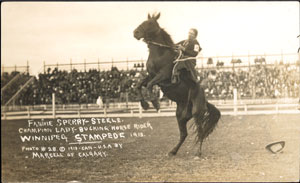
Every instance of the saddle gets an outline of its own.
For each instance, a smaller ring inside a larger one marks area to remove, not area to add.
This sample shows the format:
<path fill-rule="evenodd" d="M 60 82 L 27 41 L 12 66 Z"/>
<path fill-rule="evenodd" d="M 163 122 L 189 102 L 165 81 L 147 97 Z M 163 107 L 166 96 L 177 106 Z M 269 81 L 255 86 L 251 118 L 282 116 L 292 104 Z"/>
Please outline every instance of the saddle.
<path fill-rule="evenodd" d="M 179 71 L 184 70 L 185 70 L 191 73 L 190 74 L 189 78 L 195 82 L 198 82 L 197 77 L 197 71 L 195 70 L 196 62 L 196 57 L 190 57 L 183 55 L 182 51 L 180 49 L 179 52 L 177 56 L 177 58 L 175 58 L 174 63 L 175 63 L 173 67 L 172 73 L 171 82 L 175 84 L 176 83 L 180 81 L 180 76 L 182 72 Z"/>

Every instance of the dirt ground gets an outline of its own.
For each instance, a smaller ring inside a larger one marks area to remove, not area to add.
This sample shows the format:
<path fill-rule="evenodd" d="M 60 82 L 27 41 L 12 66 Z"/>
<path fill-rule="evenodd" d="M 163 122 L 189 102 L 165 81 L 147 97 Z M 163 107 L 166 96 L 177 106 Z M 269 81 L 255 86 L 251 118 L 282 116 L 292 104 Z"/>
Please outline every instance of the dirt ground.
<path fill-rule="evenodd" d="M 111 149 L 107 158 L 71 158 L 39 159 L 26 158 L 21 150 L 22 143 L 17 129 L 26 126 L 27 120 L 1 121 L 2 172 L 2 182 L 66 182 L 75 180 L 83 182 L 112 182 L 119 181 L 132 182 L 151 181 L 162 182 L 169 181 L 184 182 L 189 181 L 204 182 L 230 182 L 234 181 L 261 182 L 277 182 L 290 181 L 299 182 L 300 136 L 300 114 L 286 115 L 276 115 L 230 116 L 223 116 L 216 129 L 203 144 L 202 158 L 198 159 L 193 159 L 197 148 L 194 144 L 194 137 L 190 128 L 188 137 L 176 156 L 172 157 L 165 156 L 179 140 L 179 133 L 175 117 L 143 118 L 122 118 L 125 124 L 150 122 L 154 130 L 144 130 L 145 137 L 139 138 L 128 138 L 120 140 L 123 145 L 123 149 Z M 285 147 L 281 153 L 273 154 L 265 149 L 266 145 L 278 141 L 285 141 Z"/>

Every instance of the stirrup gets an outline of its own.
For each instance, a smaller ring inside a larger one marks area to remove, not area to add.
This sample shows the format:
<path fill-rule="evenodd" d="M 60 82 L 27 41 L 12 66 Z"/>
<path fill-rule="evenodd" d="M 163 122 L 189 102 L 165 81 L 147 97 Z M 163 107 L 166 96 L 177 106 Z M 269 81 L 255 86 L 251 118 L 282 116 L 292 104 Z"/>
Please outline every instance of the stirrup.
<path fill-rule="evenodd" d="M 179 82 L 179 77 L 177 76 L 173 76 L 171 80 L 171 84 L 172 82 L 174 84 Z"/>

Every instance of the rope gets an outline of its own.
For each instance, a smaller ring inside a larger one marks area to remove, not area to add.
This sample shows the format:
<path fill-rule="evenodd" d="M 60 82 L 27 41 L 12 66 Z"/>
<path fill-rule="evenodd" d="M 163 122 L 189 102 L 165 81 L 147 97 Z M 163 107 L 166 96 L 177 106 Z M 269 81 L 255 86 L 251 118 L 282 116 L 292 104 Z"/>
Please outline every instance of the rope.
<path fill-rule="evenodd" d="M 172 62 L 176 63 L 175 64 L 172 70 L 172 77 L 175 73 L 175 70 L 178 64 L 178 59 L 179 61 L 182 55 L 182 50 L 179 50 L 179 54 L 176 60 Z"/>
<path fill-rule="evenodd" d="M 197 58 L 195 57 L 189 57 L 180 59 L 179 58 L 174 61 L 174 63 L 175 63 L 188 60 L 195 59 Z"/>
<path fill-rule="evenodd" d="M 188 60 L 195 59 L 197 58 L 195 57 L 194 57 L 181 58 L 182 56 L 182 50 L 179 50 L 179 55 L 176 60 L 172 61 L 175 63 L 176 63 Z"/>

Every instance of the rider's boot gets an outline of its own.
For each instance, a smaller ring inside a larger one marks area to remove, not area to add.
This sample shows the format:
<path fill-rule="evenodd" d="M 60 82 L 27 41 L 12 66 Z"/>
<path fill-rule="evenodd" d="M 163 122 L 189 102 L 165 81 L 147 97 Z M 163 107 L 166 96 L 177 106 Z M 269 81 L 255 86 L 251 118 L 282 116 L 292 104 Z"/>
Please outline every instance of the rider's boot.
<path fill-rule="evenodd" d="M 172 75 L 171 79 L 171 83 L 173 83 L 174 84 L 179 82 L 179 73 L 174 72 Z"/>

